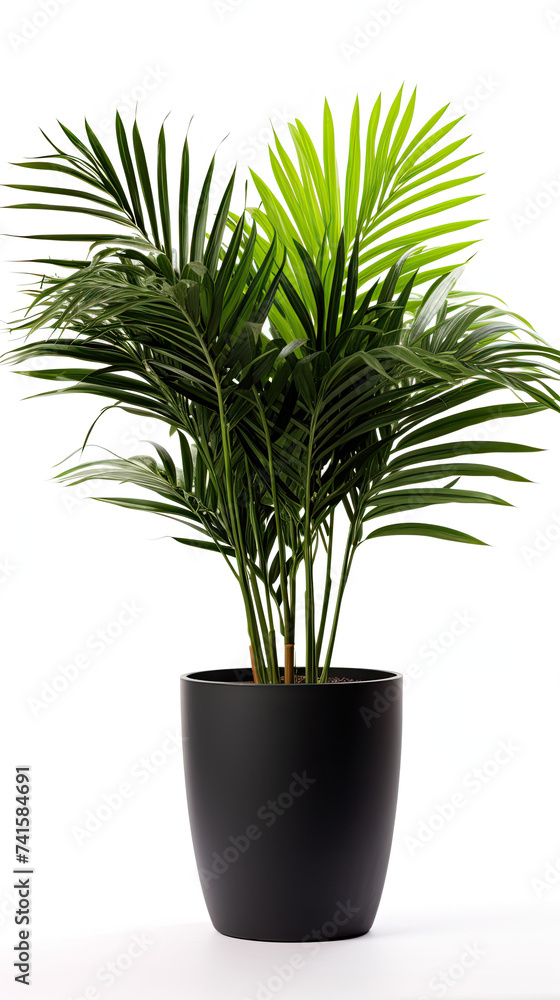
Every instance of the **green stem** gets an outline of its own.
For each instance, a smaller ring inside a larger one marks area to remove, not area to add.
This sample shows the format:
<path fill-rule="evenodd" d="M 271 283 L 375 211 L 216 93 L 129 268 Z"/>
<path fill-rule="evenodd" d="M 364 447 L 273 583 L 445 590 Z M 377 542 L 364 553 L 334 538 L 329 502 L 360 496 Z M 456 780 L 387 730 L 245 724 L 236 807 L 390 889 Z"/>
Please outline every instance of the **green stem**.
<path fill-rule="evenodd" d="M 285 644 L 295 644 L 295 613 L 297 593 L 297 578 L 298 564 L 296 558 L 296 550 L 297 546 L 295 526 L 292 526 L 291 538 L 292 562 L 290 569 L 289 585 L 290 589 L 290 616 L 286 619 L 285 632 Z"/>
<path fill-rule="evenodd" d="M 309 543 L 309 527 L 306 516 L 306 523 L 304 541 L 305 588 L 305 620 L 306 642 L 306 683 L 316 683 L 315 643 L 315 617 L 313 575 L 313 565 L 311 547 Z"/>
<path fill-rule="evenodd" d="M 355 552 L 357 547 L 355 541 L 355 523 L 351 521 L 346 545 L 334 612 L 330 636 L 324 666 L 321 675 L 320 682 L 323 683 L 327 681 L 339 620 L 341 607 L 345 589 Z"/>
<path fill-rule="evenodd" d="M 323 600 L 322 611 L 319 630 L 317 638 L 317 652 L 316 654 L 318 669 L 320 665 L 320 658 L 323 642 L 329 606 L 332 583 L 331 573 L 333 550 L 334 524 L 334 508 L 329 515 L 329 533 L 327 551 L 327 561 L 325 579 L 325 592 Z"/>
<path fill-rule="evenodd" d="M 270 623 L 267 624 L 257 579 L 254 571 L 250 570 L 249 575 L 255 609 L 262 639 L 263 646 L 274 683 L 279 683 L 279 678 L 275 677 L 275 668 L 274 657 L 270 645 Z"/>
<path fill-rule="evenodd" d="M 251 474 L 247 457 L 245 455 L 245 465 L 248 493 L 248 511 L 258 557 L 265 595 L 268 620 L 268 628 L 264 616 L 264 611 L 259 614 L 263 641 L 267 653 L 269 666 L 273 683 L 280 683 L 275 634 L 275 625 L 271 599 L 271 590 L 269 572 L 263 544 L 262 534 L 259 528 L 251 479 Z M 252 582 L 253 588 L 256 592 L 256 599 L 258 606 L 262 608 L 260 593 L 256 572 L 252 570 Z"/>
<path fill-rule="evenodd" d="M 246 554 L 246 548 L 243 541 L 238 508 L 235 498 L 231 465 L 231 454 L 229 432 L 220 380 L 204 340 L 195 326 L 187 315 L 188 321 L 196 336 L 212 375 L 217 395 L 227 497 L 227 511 L 224 509 L 224 517 L 229 526 L 239 571 L 239 580 L 246 608 L 249 634 L 258 676 L 261 681 L 266 681 L 266 673 L 257 621 L 251 599 L 251 589 Z"/>
<path fill-rule="evenodd" d="M 290 608 L 286 570 L 286 555 L 284 531 L 277 491 L 272 444 L 265 413 L 262 403 L 255 389 L 253 389 L 254 395 L 261 419 L 267 450 L 271 492 L 273 504 L 277 536 L 279 555 L 280 585 L 285 618 L 290 618 Z"/>
<path fill-rule="evenodd" d="M 315 610 L 313 564 L 313 540 L 311 526 L 311 495 L 312 459 L 314 436 L 319 409 L 318 405 L 311 421 L 308 449 L 305 495 L 305 517 L 303 545 L 305 577 L 305 608 L 306 630 L 306 683 L 317 683 L 318 677 L 316 654 L 315 627 Z"/>

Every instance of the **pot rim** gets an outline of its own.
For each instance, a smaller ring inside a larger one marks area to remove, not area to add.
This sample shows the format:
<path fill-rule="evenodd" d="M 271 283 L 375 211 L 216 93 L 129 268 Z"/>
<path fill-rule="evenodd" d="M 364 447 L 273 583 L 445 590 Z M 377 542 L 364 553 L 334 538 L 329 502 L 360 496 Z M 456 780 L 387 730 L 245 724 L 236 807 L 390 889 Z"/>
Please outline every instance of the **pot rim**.
<path fill-rule="evenodd" d="M 244 680 L 228 680 L 222 676 L 226 673 L 243 673 L 251 677 L 251 668 L 214 668 L 196 671 L 180 675 L 180 680 L 198 684 L 205 684 L 259 689 L 290 689 L 303 690 L 311 688 L 323 688 L 333 690 L 332 686 L 327 683 L 295 684 L 255 684 L 252 679 Z M 361 673 L 371 675 L 362 677 L 353 676 L 350 682 L 351 686 L 391 681 L 395 682 L 402 681 L 404 675 L 396 671 L 382 670 L 375 668 L 340 668 L 333 668 L 328 672 L 332 675 L 356 674 Z M 211 675 L 223 675 L 218 677 Z"/>

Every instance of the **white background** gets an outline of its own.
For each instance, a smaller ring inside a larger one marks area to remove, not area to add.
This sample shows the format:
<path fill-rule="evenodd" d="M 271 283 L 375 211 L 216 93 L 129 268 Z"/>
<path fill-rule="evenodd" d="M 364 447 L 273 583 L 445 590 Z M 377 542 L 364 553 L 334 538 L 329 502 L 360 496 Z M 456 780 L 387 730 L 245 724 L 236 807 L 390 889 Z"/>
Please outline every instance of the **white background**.
<path fill-rule="evenodd" d="M 11 912 L 13 767 L 20 762 L 34 766 L 35 962 L 33 997 L 79 997 L 89 987 L 116 997 L 254 997 L 293 947 L 230 941 L 211 930 L 200 890 L 188 830 L 180 752 L 168 736 L 178 736 L 178 675 L 188 669 L 247 664 L 247 644 L 240 600 L 219 558 L 187 551 L 162 537 L 169 529 L 156 519 L 97 503 L 49 482 L 53 465 L 77 448 L 99 405 L 85 398 L 19 401 L 39 385 L 1 370 L 0 600 L 2 665 L 0 799 L 3 820 L 0 874 L 0 937 L 8 952 L 1 971 L 2 996 L 20 996 L 12 981 L 10 948 L 15 938 Z M 560 966 L 557 949 L 560 882 L 540 891 L 537 885 L 560 859 L 558 607 L 560 570 L 560 419 L 546 414 L 493 427 L 492 436 L 539 445 L 548 452 L 512 458 L 510 465 L 538 485 L 499 484 L 513 508 L 447 508 L 444 522 L 481 536 L 494 547 L 483 549 L 422 539 L 382 540 L 362 548 L 347 595 L 335 663 L 414 671 L 407 690 L 400 802 L 390 871 L 374 933 L 358 941 L 326 945 L 281 990 L 283 997 L 560 998 Z M 135 100 L 142 129 L 151 141 L 168 111 L 168 147 L 176 153 L 192 114 L 191 147 L 198 179 L 219 142 L 218 169 L 225 179 L 230 161 L 266 171 L 267 120 L 299 116 L 318 139 L 324 95 L 331 103 L 343 161 L 351 107 L 357 92 L 365 114 L 381 88 L 389 101 L 400 85 L 419 86 L 418 122 L 446 102 L 468 112 L 466 126 L 486 174 L 476 211 L 489 219 L 462 287 L 489 290 L 529 317 L 541 335 L 560 348 L 558 297 L 560 202 L 560 3 L 556 0 L 403 0 L 399 3 L 227 0 L 221 3 L 171 0 L 69 0 L 44 17 L 40 0 L 4 0 L 0 25 L 2 116 L 1 180 L 23 180 L 7 162 L 47 151 L 38 127 L 54 133 L 57 117 L 79 132 L 84 114 L 114 153 L 109 124 L 117 105 L 129 124 Z M 111 416 L 98 426 L 95 439 L 126 455 L 157 430 L 133 418 Z M 80 845 L 74 831 L 126 780 L 134 795 Z M 134 931 L 148 934 L 148 949 L 109 987 L 96 978 L 106 962 L 127 951 Z M 412 849 L 407 840 L 459 791 L 465 804 L 423 847 Z M 53 678 L 82 654 L 88 663 L 53 703 L 37 712 L 34 702 Z M 512 755 L 477 795 L 467 776 L 493 757 L 501 741 L 513 744 Z M 433 977 L 459 962 L 468 944 L 485 953 L 452 986 L 435 988 Z M 19 265 L 6 263 L 0 313 L 4 321 L 18 304 Z M 8 260 L 44 254 L 46 246 L 1 239 L 0 256 Z M 1 232 L 35 232 L 45 221 L 4 211 Z M 452 636 L 460 615 L 468 625 Z M 143 779 L 146 757 L 154 773 Z"/>

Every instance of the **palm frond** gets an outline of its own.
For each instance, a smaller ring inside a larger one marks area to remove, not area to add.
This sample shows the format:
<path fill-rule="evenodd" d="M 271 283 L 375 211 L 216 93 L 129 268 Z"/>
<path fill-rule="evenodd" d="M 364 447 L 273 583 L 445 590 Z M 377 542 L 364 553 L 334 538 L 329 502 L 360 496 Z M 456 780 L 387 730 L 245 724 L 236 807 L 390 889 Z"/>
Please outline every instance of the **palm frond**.
<path fill-rule="evenodd" d="M 322 161 L 304 125 L 298 120 L 289 128 L 296 155 L 291 157 L 277 135 L 270 151 L 271 168 L 279 191 L 275 193 L 259 175 L 251 172 L 262 205 L 249 210 L 260 226 L 259 253 L 264 253 L 274 231 L 288 252 L 287 275 L 311 313 L 315 312 L 315 295 L 309 269 L 301 266 L 301 246 L 316 267 L 328 298 L 335 275 L 337 254 L 342 233 L 345 247 L 344 286 L 348 281 L 354 248 L 358 290 L 385 272 L 407 252 L 409 258 L 399 280 L 399 289 L 405 286 L 408 274 L 413 271 L 415 286 L 431 281 L 457 267 L 456 256 L 477 242 L 472 239 L 441 245 L 441 238 L 459 233 L 477 224 L 481 219 L 456 218 L 449 222 L 438 222 L 438 215 L 452 213 L 481 195 L 462 192 L 464 186 L 476 181 L 482 174 L 464 174 L 460 170 L 478 154 L 454 157 L 468 136 L 447 144 L 447 137 L 460 124 L 461 118 L 440 125 L 448 106 L 441 108 L 415 134 L 412 129 L 416 97 L 415 91 L 403 110 L 401 88 L 383 120 L 380 95 L 369 116 L 362 165 L 359 103 L 357 99 L 351 121 L 347 161 L 343 183 L 339 183 L 334 128 L 330 108 L 325 100 L 323 124 Z M 286 338 L 303 332 L 290 303 L 281 292 L 270 317 Z M 437 261 L 437 271 L 426 266 Z"/>
<path fill-rule="evenodd" d="M 414 132 L 415 94 L 403 107 L 401 91 L 383 116 L 379 98 L 362 137 L 358 102 L 352 114 L 345 177 L 339 184 L 333 121 L 326 103 L 321 157 L 301 121 L 292 125 L 293 157 L 276 138 L 270 160 L 278 194 L 254 174 L 261 205 L 248 216 L 232 212 L 235 173 L 227 183 L 213 221 L 210 217 L 211 161 L 189 223 L 190 149 L 186 138 L 182 148 L 176 209 L 168 179 L 166 135 L 163 126 L 150 159 L 136 123 L 130 136 L 116 115 L 114 163 L 88 124 L 83 139 L 62 125 L 64 149 L 50 142 L 51 152 L 21 166 L 61 175 L 55 184 L 18 183 L 9 186 L 34 196 L 18 210 L 58 210 L 107 222 L 111 232 L 37 234 L 36 239 L 85 244 L 87 255 L 34 259 L 45 271 L 12 332 L 23 339 L 5 357 L 23 373 L 53 385 L 42 394 L 94 394 L 102 400 L 101 416 L 117 409 L 159 420 L 171 435 L 169 447 L 153 441 L 151 454 L 124 458 L 114 454 L 77 463 L 57 476 L 63 484 L 94 480 L 130 488 L 101 500 L 179 522 L 172 535 L 180 544 L 222 554 L 240 586 L 257 682 L 281 681 L 276 642 L 279 632 L 291 654 L 295 637 L 298 586 L 305 577 L 305 664 L 308 683 L 327 680 L 344 594 L 356 550 L 367 540 L 396 535 L 423 536 L 471 544 L 484 544 L 458 528 L 400 519 L 416 509 L 453 504 L 510 505 L 485 487 L 488 479 L 519 484 L 527 479 L 480 456 L 530 453 L 539 449 L 477 435 L 481 424 L 559 408 L 560 353 L 539 339 L 527 322 L 496 300 L 456 289 L 462 272 L 451 260 L 471 247 L 467 231 L 476 220 L 439 221 L 439 216 L 465 206 L 474 196 L 460 193 L 477 175 L 457 173 L 473 156 L 456 156 L 465 139 L 449 140 L 458 121 L 443 124 L 445 107 Z M 331 578 L 335 530 L 343 519 L 348 533 L 336 597 Z M 321 558 L 326 562 L 322 610 L 316 615 L 316 579 Z M 464 480 L 481 479 L 481 488 L 465 489 Z M 88 447 L 100 417 L 84 434 Z M 41 358 L 46 367 L 24 368 Z"/>

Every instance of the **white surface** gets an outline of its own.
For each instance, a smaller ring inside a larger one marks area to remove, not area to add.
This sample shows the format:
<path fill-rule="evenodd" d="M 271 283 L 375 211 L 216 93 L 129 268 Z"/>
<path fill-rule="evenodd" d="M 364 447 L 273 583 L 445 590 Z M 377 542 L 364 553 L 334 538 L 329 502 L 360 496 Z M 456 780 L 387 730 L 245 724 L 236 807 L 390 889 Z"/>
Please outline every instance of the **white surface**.
<path fill-rule="evenodd" d="M 179 753 L 166 734 L 178 730 L 178 675 L 188 667 L 236 666 L 248 662 L 240 601 L 219 561 L 158 540 L 168 528 L 150 517 L 91 502 L 49 483 L 52 466 L 78 446 L 99 405 L 94 399 L 19 401 L 38 386 L 2 370 L 0 374 L 1 479 L 0 500 L 0 644 L 2 663 L 0 786 L 0 937 L 6 947 L 13 942 L 10 895 L 13 766 L 28 761 L 34 768 L 34 936 L 36 947 L 34 996 L 60 999 L 79 991 L 133 927 L 153 928 L 159 942 L 113 996 L 255 996 L 257 980 L 290 950 L 223 940 L 209 930 L 190 845 Z M 408 675 L 401 795 L 392 861 L 376 934 L 360 942 L 327 946 L 283 992 L 308 1000 L 333 995 L 418 998 L 439 967 L 449 965 L 472 936 L 488 943 L 488 955 L 450 996 L 507 999 L 560 996 L 560 978 L 553 964 L 560 885 L 538 890 L 534 886 L 560 857 L 558 608 L 560 556 L 560 420 L 550 413 L 492 429 L 495 435 L 551 449 L 542 455 L 512 457 L 510 465 L 539 485 L 504 484 L 500 492 L 515 509 L 448 508 L 444 522 L 482 536 L 495 546 L 484 550 L 419 539 L 378 541 L 357 562 L 341 625 L 336 662 L 401 669 Z M 478 253 L 466 272 L 464 286 L 491 290 L 532 321 L 542 335 L 559 347 L 558 302 L 560 199 L 560 5 L 557 0 L 405 0 L 370 42 L 359 33 L 389 2 L 227 0 L 223 4 L 190 0 L 69 0 L 21 44 L 23 22 L 41 11 L 40 0 L 4 0 L 1 13 L 2 163 L 45 150 L 37 126 L 55 132 L 57 116 L 79 131 L 84 112 L 114 150 L 106 125 L 117 103 L 130 123 L 135 100 L 142 128 L 152 139 L 167 111 L 169 156 L 177 151 L 190 114 L 194 170 L 199 178 L 217 144 L 220 173 L 238 156 L 243 177 L 250 166 L 267 171 L 263 145 L 268 116 L 299 115 L 316 135 L 325 93 L 333 109 L 342 159 L 352 102 L 358 91 L 365 112 L 381 88 L 389 98 L 402 83 L 419 84 L 419 122 L 447 100 L 467 109 L 471 148 L 485 150 L 476 167 L 488 171 L 477 212 L 489 218 Z M 97 428 L 96 440 L 126 454 L 156 429 L 112 416 Z M 124 782 L 133 783 L 134 795 L 79 847 L 75 831 Z M 81 655 L 88 664 L 51 705 L 34 715 L 30 699 Z M 413 851 L 405 841 L 459 793 L 465 801 L 429 842 Z M 3 212 L 0 232 L 34 232 L 44 221 Z M 3 267 L 2 317 L 18 304 L 13 264 Z M 29 257 L 30 246 L 3 239 L 1 257 Z M 488 765 L 503 740 L 517 747 L 506 765 Z M 472 770 L 485 764 L 490 780 L 476 792 Z M 2 968 L 0 994 L 11 996 L 9 963 Z M 39 950 L 48 936 L 64 942 L 55 953 Z M 131 600 L 142 610 L 112 625 Z M 429 903 L 437 915 L 429 924 L 415 918 Z M 15 180 L 15 171 L 3 165 L 0 180 Z M 456 924 L 454 914 L 469 911 L 473 920 Z M 508 922 L 510 908 L 528 916 Z M 88 935 L 123 934 L 91 941 Z M 364 47 L 349 53 L 355 37 Z"/>
<path fill-rule="evenodd" d="M 189 997 L 213 1000 L 268 1000 L 277 995 L 295 1000 L 350 997 L 354 1000 L 427 1000 L 434 997 L 452 996 L 456 1000 L 557 1000 L 560 996 L 560 957 L 558 953 L 558 927 L 537 913 L 492 912 L 458 916 L 456 912 L 402 918 L 398 921 L 379 920 L 375 930 L 360 939 L 314 944 L 252 942 L 223 937 L 206 924 L 188 924 L 150 928 L 42 946 L 36 953 L 36 985 L 28 992 L 42 1000 L 98 1000 L 108 995 L 113 1000 L 182 1000 Z M 17 1000 L 22 993 L 19 984 L 2 993 L 6 1000 Z"/>

